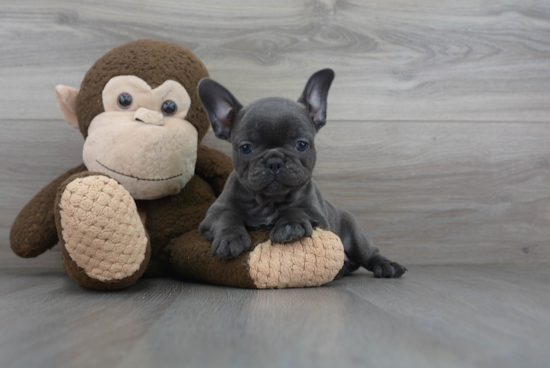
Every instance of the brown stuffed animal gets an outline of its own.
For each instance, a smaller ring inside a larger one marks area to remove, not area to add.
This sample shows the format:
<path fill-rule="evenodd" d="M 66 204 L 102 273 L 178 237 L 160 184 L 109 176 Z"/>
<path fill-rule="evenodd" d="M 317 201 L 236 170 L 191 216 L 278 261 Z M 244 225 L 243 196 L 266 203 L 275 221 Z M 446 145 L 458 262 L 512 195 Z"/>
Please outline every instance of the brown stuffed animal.
<path fill-rule="evenodd" d="M 270 244 L 267 232 L 253 232 L 253 250 L 234 260 L 222 261 L 211 255 L 211 244 L 201 238 L 196 229 L 210 206 L 221 191 L 232 168 L 230 158 L 215 150 L 198 145 L 210 126 L 196 91 L 198 82 L 209 74 L 202 62 L 189 50 L 179 45 L 147 40 L 140 40 L 115 48 L 97 61 L 87 73 L 79 90 L 64 86 L 56 86 L 56 96 L 65 119 L 71 126 L 80 130 L 85 140 L 83 152 L 84 164 L 70 170 L 45 187 L 21 211 L 11 229 L 10 240 L 13 251 L 21 257 L 34 257 L 61 242 L 64 266 L 69 275 L 83 286 L 96 289 L 119 289 L 130 285 L 142 276 L 162 276 L 174 274 L 195 280 L 239 287 L 260 288 L 318 286 L 332 280 L 343 267 L 344 255 L 342 243 L 333 233 L 319 229 L 310 237 L 288 245 Z"/>

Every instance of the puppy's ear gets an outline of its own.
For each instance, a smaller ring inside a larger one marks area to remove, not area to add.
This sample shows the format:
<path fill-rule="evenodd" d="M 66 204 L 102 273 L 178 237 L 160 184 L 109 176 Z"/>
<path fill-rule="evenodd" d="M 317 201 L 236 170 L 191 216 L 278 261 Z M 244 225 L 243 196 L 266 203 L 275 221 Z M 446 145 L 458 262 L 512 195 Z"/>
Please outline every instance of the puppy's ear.
<path fill-rule="evenodd" d="M 236 117 L 242 106 L 232 94 L 224 87 L 210 78 L 204 78 L 199 82 L 198 89 L 198 93 L 201 101 L 207 113 L 215 134 L 219 139 L 229 140 L 232 128 Z"/>
<path fill-rule="evenodd" d="M 317 129 L 318 130 L 324 126 L 326 122 L 326 116 L 328 92 L 335 75 L 333 69 L 324 69 L 317 72 L 310 77 L 301 96 L 298 100 L 298 102 L 304 104 L 309 111 L 310 116 Z"/>

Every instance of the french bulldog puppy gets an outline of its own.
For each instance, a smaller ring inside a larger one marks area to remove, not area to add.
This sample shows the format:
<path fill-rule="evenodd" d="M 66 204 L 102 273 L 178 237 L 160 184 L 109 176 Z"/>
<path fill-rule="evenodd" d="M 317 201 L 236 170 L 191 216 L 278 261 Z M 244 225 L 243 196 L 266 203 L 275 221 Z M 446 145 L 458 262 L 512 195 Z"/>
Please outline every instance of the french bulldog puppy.
<path fill-rule="evenodd" d="M 244 108 L 224 86 L 208 78 L 201 80 L 198 87 L 199 96 L 206 111 L 216 136 L 232 143 L 234 169 L 227 182 L 222 193 L 208 211 L 199 229 L 205 239 L 213 241 L 213 254 L 222 259 L 237 257 L 251 246 L 251 239 L 246 230 L 271 229 L 270 237 L 272 242 L 284 243 L 310 236 L 314 227 L 321 227 L 334 231 L 342 240 L 346 255 L 346 261 L 341 275 L 351 272 L 361 266 L 372 272 L 375 277 L 394 278 L 402 276 L 406 271 L 405 267 L 384 257 L 359 225 L 355 217 L 347 211 L 336 207 L 324 199 L 312 178 L 312 174 L 316 160 L 315 135 L 326 124 L 327 98 L 329 89 L 335 74 L 331 69 L 324 69 L 311 76 L 297 102 L 285 98 L 273 97 L 256 100 Z"/>

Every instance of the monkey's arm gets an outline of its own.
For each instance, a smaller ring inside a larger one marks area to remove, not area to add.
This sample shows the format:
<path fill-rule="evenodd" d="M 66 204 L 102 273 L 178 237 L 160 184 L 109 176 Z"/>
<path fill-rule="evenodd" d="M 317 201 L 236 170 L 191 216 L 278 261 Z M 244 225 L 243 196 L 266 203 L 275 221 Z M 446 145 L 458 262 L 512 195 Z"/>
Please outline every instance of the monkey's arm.
<path fill-rule="evenodd" d="M 213 189 L 217 197 L 221 193 L 229 175 L 233 170 L 232 162 L 230 157 L 214 149 L 209 148 L 202 145 L 198 145 L 197 160 L 195 170 L 196 174 L 206 181 Z"/>
<path fill-rule="evenodd" d="M 64 181 L 72 175 L 87 170 L 83 163 L 63 174 L 42 189 L 21 211 L 16 218 L 11 228 L 10 237 L 11 248 L 18 256 L 26 258 L 35 257 L 54 246 L 58 241 L 57 233 L 54 215 L 54 206 L 57 190 Z"/>

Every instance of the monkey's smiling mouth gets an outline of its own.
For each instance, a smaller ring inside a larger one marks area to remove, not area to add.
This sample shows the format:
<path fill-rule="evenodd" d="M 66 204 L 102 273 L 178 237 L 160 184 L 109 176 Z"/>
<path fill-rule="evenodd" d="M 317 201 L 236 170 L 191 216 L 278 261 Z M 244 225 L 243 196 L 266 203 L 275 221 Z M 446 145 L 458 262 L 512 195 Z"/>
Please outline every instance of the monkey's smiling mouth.
<path fill-rule="evenodd" d="M 96 159 L 96 162 L 103 167 L 108 170 L 114 173 L 131 178 L 144 181 L 165 181 L 173 179 L 179 177 L 183 175 L 183 173 L 173 176 L 167 178 L 155 179 L 140 178 L 132 175 L 122 173 L 112 169 L 106 166 L 100 162 Z"/>

